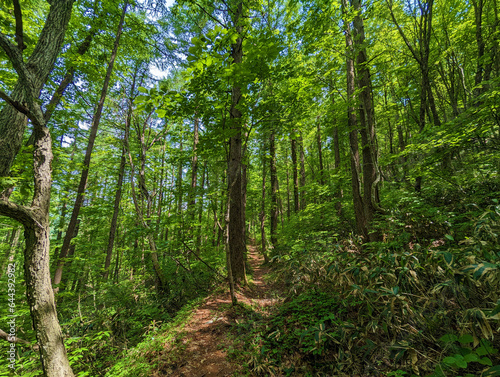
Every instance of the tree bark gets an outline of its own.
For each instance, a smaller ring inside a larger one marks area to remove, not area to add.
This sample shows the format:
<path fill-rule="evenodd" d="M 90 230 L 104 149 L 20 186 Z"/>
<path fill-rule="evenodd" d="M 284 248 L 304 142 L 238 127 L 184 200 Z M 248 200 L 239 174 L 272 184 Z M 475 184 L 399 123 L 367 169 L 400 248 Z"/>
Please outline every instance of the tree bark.
<path fill-rule="evenodd" d="M 107 94 L 108 87 L 110 82 L 114 64 L 118 49 L 119 44 L 123 29 L 124 21 L 128 5 L 128 0 L 124 4 L 115 39 L 113 50 L 111 55 L 101 93 L 100 99 L 93 118 L 87 147 L 83 163 L 83 167 L 77 192 L 77 195 L 70 220 L 60 253 L 54 277 L 53 283 L 57 286 L 61 283 L 64 264 L 67 256 L 76 225 L 79 212 L 83 203 L 88 178 L 93 147 L 95 142 L 104 104 Z M 56 286 L 55 291 L 57 293 L 58 289 Z"/>

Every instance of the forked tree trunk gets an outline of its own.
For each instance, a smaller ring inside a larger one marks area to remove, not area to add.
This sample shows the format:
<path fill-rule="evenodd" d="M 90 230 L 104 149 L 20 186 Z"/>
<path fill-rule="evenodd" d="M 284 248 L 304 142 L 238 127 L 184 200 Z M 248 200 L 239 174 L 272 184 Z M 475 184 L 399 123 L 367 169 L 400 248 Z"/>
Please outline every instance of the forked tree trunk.
<path fill-rule="evenodd" d="M 52 2 L 43 28 L 38 41 L 33 52 L 28 59 L 26 63 L 22 63 L 23 67 L 30 73 L 30 87 L 37 96 L 44 86 L 53 67 L 61 48 L 71 13 L 74 0 L 60 0 Z M 23 138 L 27 123 L 27 116 L 10 106 L 4 106 L 0 113 L 0 177 L 8 176 L 12 164 L 21 147 Z M 22 103 L 27 103 L 25 84 L 21 78 L 16 84 L 10 96 L 15 101 Z M 6 51 L 11 51 L 15 48 L 20 52 L 8 39 L 4 34 L 0 34 L 0 47 Z M 17 59 L 8 52 L 9 60 Z M 17 63 L 13 63 L 15 68 Z"/>

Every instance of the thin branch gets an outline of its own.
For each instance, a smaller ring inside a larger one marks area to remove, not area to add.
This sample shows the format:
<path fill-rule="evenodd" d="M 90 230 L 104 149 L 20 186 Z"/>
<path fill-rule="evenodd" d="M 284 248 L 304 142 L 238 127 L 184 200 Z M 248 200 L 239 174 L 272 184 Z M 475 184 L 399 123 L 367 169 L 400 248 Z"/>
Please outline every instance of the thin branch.
<path fill-rule="evenodd" d="M 24 105 L 12 99 L 11 97 L 1 90 L 0 91 L 0 98 L 4 100 L 10 105 L 23 114 L 27 115 L 27 117 L 30 113 L 29 109 Z"/>
<path fill-rule="evenodd" d="M 21 52 L 27 47 L 24 43 L 23 38 L 23 27 L 22 14 L 21 7 L 19 1 L 20 0 L 13 0 L 14 8 L 14 12 L 16 23 L 16 36 L 15 36 L 18 47 Z"/>
<path fill-rule="evenodd" d="M 212 271 L 220 277 L 225 280 L 227 278 L 223 276 L 220 273 L 212 267 L 199 257 L 183 240 L 180 241 L 184 244 L 183 245 L 188 249 L 188 251 L 194 255 L 196 259 L 197 259 L 204 264 Z"/>
<path fill-rule="evenodd" d="M 220 25 L 225 29 L 228 29 L 228 27 L 216 18 L 214 17 L 208 12 L 200 5 L 197 3 L 195 3 L 200 9 L 214 21 Z"/>

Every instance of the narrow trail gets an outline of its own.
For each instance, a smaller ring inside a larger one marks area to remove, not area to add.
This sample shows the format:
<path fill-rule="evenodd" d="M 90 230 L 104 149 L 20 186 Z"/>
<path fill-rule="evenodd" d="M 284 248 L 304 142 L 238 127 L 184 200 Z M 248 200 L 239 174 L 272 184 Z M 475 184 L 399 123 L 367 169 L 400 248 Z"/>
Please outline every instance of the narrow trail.
<path fill-rule="evenodd" d="M 209 296 L 195 312 L 183 330 L 184 336 L 178 346 L 185 349 L 176 358 L 174 365 L 170 365 L 167 369 L 160 370 L 152 376 L 193 377 L 220 377 L 235 376 L 242 369 L 241 365 L 228 360 L 226 349 L 231 343 L 231 339 L 227 336 L 230 327 L 235 320 L 235 315 L 231 305 L 229 294 L 227 291 Z M 253 277 L 250 284 L 237 290 L 236 294 L 238 301 L 254 307 L 263 308 L 276 304 L 278 300 L 271 297 L 270 288 L 263 278 L 268 272 L 268 268 L 262 266 L 263 258 L 258 252 L 256 246 L 248 245 L 248 259 L 253 271 Z"/>

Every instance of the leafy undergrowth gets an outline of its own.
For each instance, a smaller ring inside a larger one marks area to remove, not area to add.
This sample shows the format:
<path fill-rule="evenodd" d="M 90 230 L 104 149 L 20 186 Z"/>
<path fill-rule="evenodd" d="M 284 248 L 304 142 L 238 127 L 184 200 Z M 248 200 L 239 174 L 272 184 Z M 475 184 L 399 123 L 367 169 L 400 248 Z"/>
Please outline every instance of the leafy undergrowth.
<path fill-rule="evenodd" d="M 500 228 L 500 206 L 496 204 L 488 208 L 471 223 L 472 234 L 462 240 L 456 240 L 449 234 L 437 240 L 431 240 L 425 245 L 414 242 L 405 244 L 388 242 L 367 245 L 361 250 L 354 241 L 331 242 L 317 235 L 318 242 L 299 248 L 288 245 L 277 252 L 274 258 L 275 280 L 286 283 L 288 298 L 285 303 L 265 313 L 252 310 L 243 315 L 233 327 L 233 335 L 241 344 L 231 353 L 237 360 L 246 362 L 247 373 L 264 376 L 428 376 L 436 377 L 453 376 L 500 376 L 500 241 L 498 236 Z"/>

